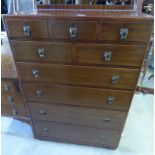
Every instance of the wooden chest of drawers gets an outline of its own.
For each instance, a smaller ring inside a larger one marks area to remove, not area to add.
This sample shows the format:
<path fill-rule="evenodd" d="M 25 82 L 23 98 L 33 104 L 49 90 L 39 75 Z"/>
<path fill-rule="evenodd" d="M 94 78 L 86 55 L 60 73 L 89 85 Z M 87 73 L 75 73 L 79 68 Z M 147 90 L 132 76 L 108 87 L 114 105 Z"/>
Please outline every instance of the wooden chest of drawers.
<path fill-rule="evenodd" d="M 30 113 L 33 126 L 34 135 L 36 138 L 50 140 L 105 147 L 110 148 L 115 148 L 118 146 L 125 122 L 131 103 L 143 59 L 152 30 L 153 18 L 151 17 L 131 15 L 130 13 L 126 14 L 126 18 L 123 16 L 116 18 L 111 15 L 96 14 L 96 19 L 85 11 L 85 16 L 79 16 L 75 14 L 71 16 L 71 11 L 62 16 L 62 13 L 53 11 L 53 14 L 23 15 L 11 15 L 3 16 L 4 21 L 7 31 L 15 61 L 24 96 Z"/>

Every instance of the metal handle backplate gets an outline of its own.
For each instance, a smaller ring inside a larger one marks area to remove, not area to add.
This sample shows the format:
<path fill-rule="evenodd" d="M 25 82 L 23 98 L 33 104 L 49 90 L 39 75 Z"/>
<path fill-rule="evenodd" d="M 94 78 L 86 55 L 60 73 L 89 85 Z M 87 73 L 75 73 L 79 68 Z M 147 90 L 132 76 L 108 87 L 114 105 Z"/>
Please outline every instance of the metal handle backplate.
<path fill-rule="evenodd" d="M 120 77 L 117 75 L 113 75 L 112 78 L 112 84 L 114 84 L 118 83 Z"/>
<path fill-rule="evenodd" d="M 110 122 L 111 119 L 107 117 L 105 118 L 104 119 L 105 122 Z"/>
<path fill-rule="evenodd" d="M 13 103 L 13 97 L 12 96 L 8 96 L 8 101 L 10 104 Z"/>
<path fill-rule="evenodd" d="M 31 30 L 29 25 L 27 24 L 26 23 L 23 27 L 23 29 L 25 37 L 30 37 L 31 35 Z"/>
<path fill-rule="evenodd" d="M 33 69 L 32 72 L 33 77 L 38 78 L 39 76 L 39 70 L 35 69 Z"/>
<path fill-rule="evenodd" d="M 106 136 L 102 136 L 101 139 L 102 140 L 106 140 L 108 138 Z"/>
<path fill-rule="evenodd" d="M 121 28 L 120 31 L 120 39 L 123 40 L 127 39 L 128 33 L 128 29 L 126 28 Z"/>
<path fill-rule="evenodd" d="M 69 33 L 71 38 L 75 38 L 77 35 L 77 28 L 75 26 L 71 26 L 69 29 Z"/>
<path fill-rule="evenodd" d="M 37 97 L 38 95 L 39 97 L 43 95 L 43 91 L 39 90 L 37 90 L 36 93 Z"/>
<path fill-rule="evenodd" d="M 44 110 L 40 110 L 40 114 L 45 115 L 46 113 L 46 111 Z"/>
<path fill-rule="evenodd" d="M 40 48 L 39 47 L 38 52 L 40 58 L 44 58 L 45 56 L 45 49 L 44 48 Z"/>
<path fill-rule="evenodd" d="M 107 103 L 111 105 L 111 103 L 112 105 L 115 98 L 112 96 L 108 96 L 107 101 Z"/>
<path fill-rule="evenodd" d="M 111 59 L 112 53 L 108 51 L 105 51 L 104 54 L 104 60 L 106 61 L 110 61 Z"/>
<path fill-rule="evenodd" d="M 12 111 L 13 116 L 16 116 L 17 114 L 17 110 L 14 108 Z"/>
<path fill-rule="evenodd" d="M 6 92 L 9 91 L 10 88 L 8 84 L 4 83 L 4 89 Z"/>
<path fill-rule="evenodd" d="M 49 129 L 47 128 L 43 128 L 44 133 L 48 133 L 49 131 Z"/>

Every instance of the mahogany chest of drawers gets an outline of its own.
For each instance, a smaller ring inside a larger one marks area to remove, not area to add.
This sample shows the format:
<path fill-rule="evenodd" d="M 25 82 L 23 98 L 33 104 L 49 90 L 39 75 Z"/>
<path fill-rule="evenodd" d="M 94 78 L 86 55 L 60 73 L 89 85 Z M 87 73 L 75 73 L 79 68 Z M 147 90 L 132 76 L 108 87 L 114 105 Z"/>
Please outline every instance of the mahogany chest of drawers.
<path fill-rule="evenodd" d="M 89 14 L 85 12 L 85 16 L 74 12 L 51 11 L 51 14 L 23 15 L 9 15 L 3 16 L 3 18 L 7 31 L 15 61 L 21 86 L 30 115 L 35 138 L 65 142 L 97 146 L 111 148 L 115 148 L 118 146 L 133 96 L 144 55 L 152 32 L 153 18 L 149 16 L 137 16 L 130 13 L 124 15 L 100 14 Z"/>

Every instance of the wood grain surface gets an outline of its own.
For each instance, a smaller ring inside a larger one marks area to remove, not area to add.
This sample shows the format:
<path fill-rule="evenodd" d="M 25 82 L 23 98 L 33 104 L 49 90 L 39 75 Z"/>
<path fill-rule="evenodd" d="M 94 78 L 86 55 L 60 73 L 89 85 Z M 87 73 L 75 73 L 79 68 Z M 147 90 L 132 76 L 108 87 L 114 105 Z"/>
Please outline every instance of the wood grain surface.
<path fill-rule="evenodd" d="M 128 110 L 131 102 L 132 96 L 132 91 L 118 90 L 113 90 L 96 88 L 78 87 L 67 86 L 57 85 L 53 85 L 42 83 L 31 83 L 25 82 L 27 83 L 22 83 L 22 84 L 27 102 L 52 103 L 50 102 L 61 104 L 77 106 L 88 107 L 98 108 L 101 109 L 101 108 L 115 110 Z M 109 96 L 113 97 L 113 100 L 111 104 L 108 104 L 108 97 L 111 97 Z M 43 95 L 36 95 L 37 91 L 41 91 Z"/>
<path fill-rule="evenodd" d="M 130 69 L 101 67 L 94 67 L 82 66 L 64 65 L 48 64 L 28 63 L 17 63 L 17 66 L 19 70 L 19 73 L 21 81 L 45 82 L 47 82 L 53 84 L 63 84 L 72 85 L 101 87 L 108 88 L 113 88 L 126 89 L 133 90 L 136 83 L 137 78 L 138 74 L 138 70 L 136 69 Z M 119 76 L 119 79 L 117 83 L 113 84 L 112 81 L 112 76 L 114 75 Z M 33 69 L 34 70 L 38 70 L 39 74 L 38 78 L 35 78 L 32 74 Z"/>

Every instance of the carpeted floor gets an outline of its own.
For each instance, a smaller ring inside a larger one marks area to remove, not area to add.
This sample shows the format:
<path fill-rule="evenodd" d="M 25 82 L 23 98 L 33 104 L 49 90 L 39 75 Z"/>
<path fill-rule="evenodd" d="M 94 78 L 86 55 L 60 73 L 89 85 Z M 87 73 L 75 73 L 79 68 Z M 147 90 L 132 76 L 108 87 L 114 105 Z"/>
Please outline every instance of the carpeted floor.
<path fill-rule="evenodd" d="M 33 139 L 31 128 L 28 124 L 9 118 L 3 117 L 1 118 L 2 132 L 1 138 L 2 140 L 1 149 L 2 147 L 2 155 L 153 155 L 153 99 L 153 95 L 135 94 L 133 101 L 124 130 L 119 147 L 115 150 L 110 150 L 102 148 L 98 148 L 86 146 L 72 144 L 68 144 L 55 142 L 49 142 L 37 140 Z"/>

